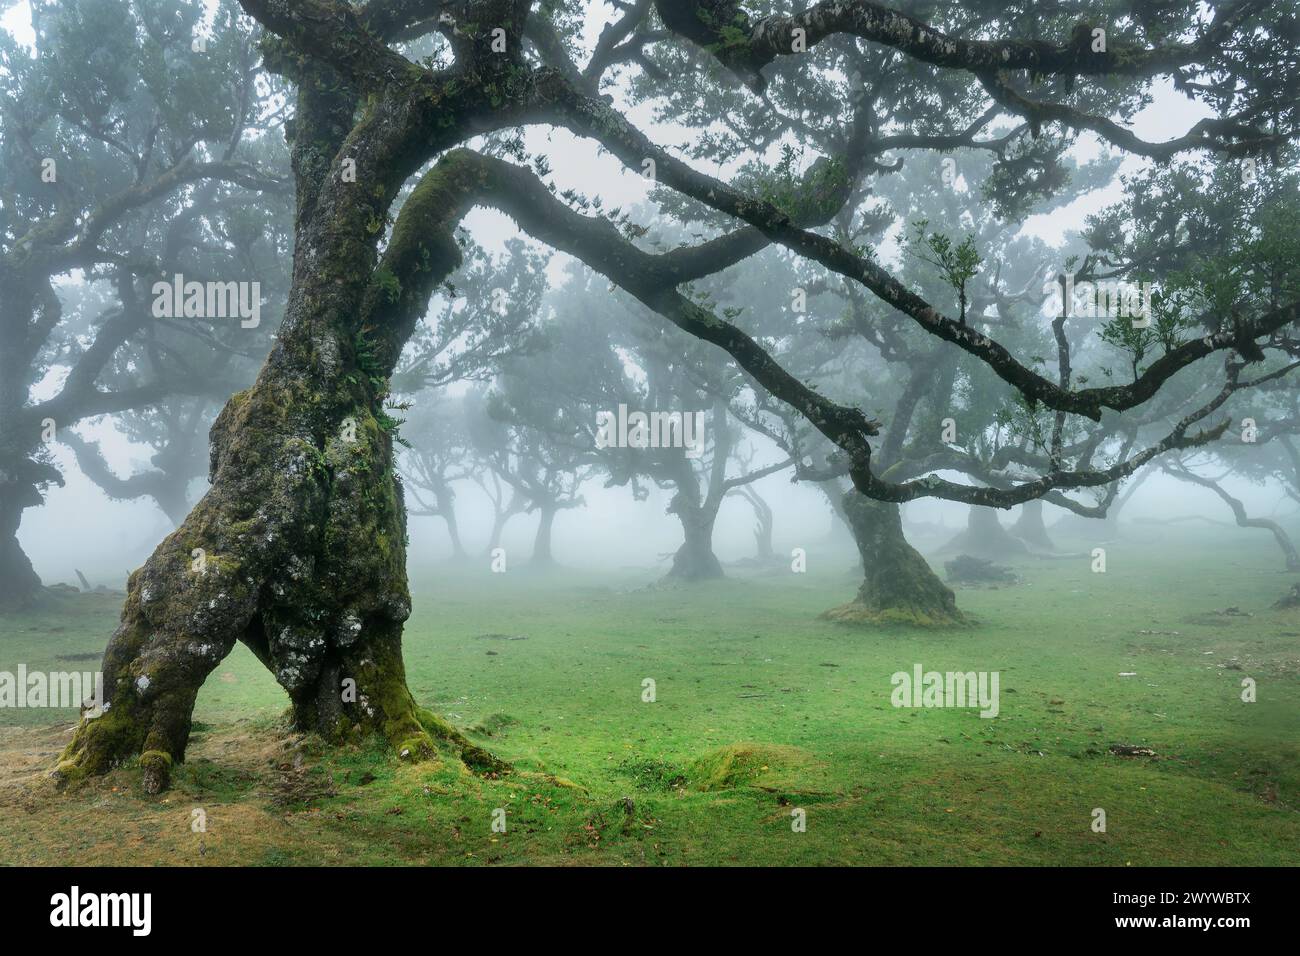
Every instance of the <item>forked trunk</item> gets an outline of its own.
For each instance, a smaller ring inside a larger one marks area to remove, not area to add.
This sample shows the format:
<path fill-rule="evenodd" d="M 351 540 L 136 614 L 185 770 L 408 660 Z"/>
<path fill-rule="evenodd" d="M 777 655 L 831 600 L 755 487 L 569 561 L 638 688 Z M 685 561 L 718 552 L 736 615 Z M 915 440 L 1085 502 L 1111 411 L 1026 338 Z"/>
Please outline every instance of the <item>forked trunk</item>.
<path fill-rule="evenodd" d="M 296 364 L 287 346 L 278 351 L 253 388 L 232 398 L 212 429 L 213 487 L 182 524 L 129 579 L 127 603 L 104 658 L 105 713 L 83 722 L 57 770 L 64 777 L 103 771 L 126 757 L 141 753 L 146 789 L 156 792 L 167 785 L 171 764 L 184 758 L 196 694 L 207 676 L 241 639 L 254 651 L 289 695 L 296 726 L 335 739 L 354 739 L 379 731 L 409 756 L 432 748 L 406 685 L 400 650 L 401 626 L 411 611 L 405 571 L 405 520 L 399 485 L 392 474 L 391 439 L 372 412 L 371 402 L 342 376 L 332 383 Z M 316 345 L 338 348 L 322 337 Z"/>
<path fill-rule="evenodd" d="M 54 773 L 65 780 L 102 771 L 139 754 L 148 792 L 166 787 L 172 765 L 184 758 L 196 693 L 238 639 L 246 642 L 291 697 L 295 725 L 338 741 L 379 733 L 410 759 L 433 751 L 435 735 L 453 738 L 462 755 L 476 760 L 479 752 L 442 721 L 417 707 L 406 685 L 400 646 L 402 626 L 411 611 L 406 572 L 404 503 L 393 465 L 391 419 L 383 412 L 388 378 L 432 290 L 461 260 L 450 231 L 465 203 L 453 158 L 425 176 L 408 199 L 385 251 L 385 270 L 406 276 L 396 297 L 371 280 L 376 263 L 377 230 L 408 171 L 383 166 L 403 128 L 401 113 L 377 107 L 366 112 L 356 128 L 358 177 L 370 175 L 371 189 L 351 185 L 330 164 L 353 121 L 354 105 L 327 71 L 297 64 L 302 70 L 293 157 L 298 197 L 293 285 L 277 340 L 253 387 L 231 398 L 211 428 L 210 489 L 185 520 L 130 578 L 122 618 L 103 659 L 105 712 L 85 715 Z M 400 228 L 414 218 L 426 227 Z"/>
<path fill-rule="evenodd" d="M 957 608 L 954 593 L 933 572 L 924 558 L 907 542 L 902 529 L 900 512 L 897 504 L 868 499 L 855 489 L 844 494 L 843 504 L 863 562 L 865 577 L 854 601 L 825 612 L 824 617 L 845 623 L 894 624 L 934 627 L 964 623 L 965 618 Z"/>

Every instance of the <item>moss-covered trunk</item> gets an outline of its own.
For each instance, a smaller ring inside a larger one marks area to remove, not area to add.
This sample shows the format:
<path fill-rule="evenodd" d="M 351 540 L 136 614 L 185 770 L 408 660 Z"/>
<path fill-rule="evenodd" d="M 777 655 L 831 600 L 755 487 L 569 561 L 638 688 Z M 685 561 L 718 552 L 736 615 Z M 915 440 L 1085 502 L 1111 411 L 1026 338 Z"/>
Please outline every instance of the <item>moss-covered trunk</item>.
<path fill-rule="evenodd" d="M 825 618 L 850 623 L 946 626 L 964 622 L 964 617 L 957 608 L 954 593 L 937 577 L 923 557 L 907 542 L 902 529 L 898 504 L 871 500 L 852 488 L 844 495 L 843 506 L 863 562 L 864 580 L 854 601 L 825 612 Z"/>
<path fill-rule="evenodd" d="M 267 665 L 291 699 L 296 726 L 342 741 L 377 731 L 408 752 L 431 748 L 405 683 L 400 650 L 401 626 L 411 610 L 405 571 L 405 520 L 400 488 L 393 474 L 391 438 L 382 425 L 364 379 L 349 373 L 337 339 L 321 329 L 311 345 L 333 354 L 330 362 L 311 368 L 298 363 L 295 337 L 287 336 L 253 388 L 231 399 L 212 429 L 212 488 L 184 522 L 130 578 L 126 606 L 104 658 L 106 713 L 83 722 L 57 770 L 65 776 L 102 771 L 126 757 L 142 753 L 147 789 L 166 787 L 170 765 L 184 756 L 195 698 L 202 682 L 240 639 Z"/>
<path fill-rule="evenodd" d="M 65 778 L 102 771 L 127 758 L 141 754 L 147 790 L 165 788 L 172 764 L 184 757 L 195 698 L 205 679 L 240 639 L 267 665 L 292 701 L 294 723 L 334 740 L 353 740 L 377 731 L 411 758 L 432 748 L 432 735 L 455 733 L 416 706 L 407 688 L 400 648 L 402 626 L 411 611 L 405 564 L 405 508 L 393 465 L 392 419 L 383 411 L 388 378 L 433 289 L 461 260 L 451 231 L 466 209 L 466 190 L 454 161 L 438 164 L 407 199 L 380 264 L 376 252 L 384 216 L 417 158 L 402 144 L 407 117 L 400 98 L 373 98 L 357 121 L 346 85 L 326 70 L 292 60 L 291 68 L 302 71 L 293 147 L 298 202 L 292 287 L 277 342 L 252 388 L 230 399 L 211 430 L 210 490 L 129 581 L 126 607 L 104 657 L 105 713 L 81 723 L 55 772 Z M 339 155 L 356 156 L 356 184 L 339 173 Z M 352 151 L 339 153 L 345 135 Z"/>

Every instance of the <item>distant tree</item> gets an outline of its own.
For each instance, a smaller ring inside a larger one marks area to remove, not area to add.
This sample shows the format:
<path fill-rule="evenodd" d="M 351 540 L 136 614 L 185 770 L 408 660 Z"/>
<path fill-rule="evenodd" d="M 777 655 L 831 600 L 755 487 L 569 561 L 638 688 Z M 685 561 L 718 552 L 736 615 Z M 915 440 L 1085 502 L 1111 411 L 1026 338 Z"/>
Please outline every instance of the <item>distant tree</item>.
<path fill-rule="evenodd" d="M 403 431 L 409 446 L 398 458 L 406 493 L 411 500 L 408 510 L 409 515 L 441 518 L 445 523 L 455 559 L 468 557 L 461 540 L 456 510 L 455 484 L 471 477 L 470 452 L 471 447 L 467 403 L 464 398 L 452 398 L 433 390 L 406 415 Z"/>
<path fill-rule="evenodd" d="M 512 493 L 524 513 L 537 513 L 538 521 L 531 557 L 533 567 L 553 567 L 553 526 L 558 514 L 586 505 L 580 489 L 594 475 L 596 412 L 601 394 L 621 373 L 616 356 L 606 348 L 607 340 L 600 329 L 590 329 L 568 315 L 551 312 L 541 329 L 543 343 L 532 355 L 507 357 L 499 364 L 500 372 L 486 398 L 485 416 L 479 418 L 475 454 Z"/>
<path fill-rule="evenodd" d="M 454 483 L 481 477 L 489 464 L 479 452 L 484 404 L 481 387 L 453 398 L 447 386 L 490 381 L 505 358 L 527 356 L 539 350 L 543 341 L 538 328 L 538 315 L 546 285 L 547 257 L 512 238 L 500 255 L 493 255 L 464 235 L 458 239 L 466 261 L 446 284 L 424 321 L 417 326 L 392 379 L 392 390 L 410 397 L 396 403 L 405 424 L 401 468 L 408 491 L 417 503 L 411 514 L 442 517 L 447 527 L 455 558 L 466 557 L 456 516 Z M 488 550 L 495 548 L 501 529 L 496 526 Z M 505 518 L 498 503 L 497 520 L 503 527 Z"/>
<path fill-rule="evenodd" d="M 277 217 L 277 194 L 287 203 L 289 186 L 282 180 L 283 152 L 260 135 L 279 123 L 274 108 L 275 87 L 258 69 L 252 25 L 226 7 L 205 23 L 205 5 L 194 0 L 86 0 L 70 3 L 29 2 L 34 40 L 30 47 L 0 31 L 0 290 L 0 610 L 32 601 L 41 584 L 16 539 L 24 510 L 41 505 L 45 489 L 63 482 L 51 455 L 51 444 L 80 421 L 108 414 L 155 409 L 169 394 L 206 395 L 212 403 L 224 402 L 234 389 L 213 379 L 211 356 L 247 333 L 232 319 L 220 330 L 186 318 L 165 326 L 151 314 L 151 284 L 183 271 L 189 280 L 258 278 L 238 267 L 238 261 L 273 263 L 289 248 L 268 226 Z M 72 437 L 95 477 L 121 496 L 134 496 L 137 488 L 157 489 L 175 521 L 184 516 L 184 498 L 155 475 L 140 483 L 121 484 L 84 443 Z M 34 387 L 62 372 L 56 393 L 34 400 Z M 97 290 L 81 295 L 62 280 L 75 274 Z M 277 318 L 270 309 L 258 335 L 265 341 Z M 235 376 L 243 384 L 255 371 L 251 362 Z M 172 472 L 177 483 L 193 472 L 187 464 Z M 191 49 L 198 38 L 206 40 L 201 53 Z M 167 445 L 164 427 L 152 436 Z"/>
<path fill-rule="evenodd" d="M 600 322 L 607 330 L 596 345 L 589 331 L 585 332 L 587 354 L 599 347 L 603 357 L 578 366 L 605 370 L 596 381 L 575 386 L 574 394 L 586 393 L 587 414 L 607 415 L 612 428 L 625 426 L 619 419 L 621 406 L 628 416 L 638 413 L 649 417 L 640 447 L 632 443 L 636 432 L 628 427 L 628 444 L 594 449 L 594 459 L 613 485 L 630 485 L 635 499 L 646 496 L 645 482 L 672 493 L 666 510 L 682 525 L 683 543 L 674 554 L 666 578 L 691 582 L 723 576 L 723 567 L 713 551 L 714 528 L 726 497 L 755 481 L 789 467 L 792 461 L 782 455 L 753 467 L 733 468 L 744 449 L 745 427 L 730 411 L 729 402 L 744 385 L 744 379 L 717 350 L 659 322 L 637 302 L 601 295 L 601 283 L 589 272 L 581 272 L 557 293 L 554 308 L 588 331 Z M 712 291 L 703 284 L 692 291 L 703 300 L 711 300 Z M 583 354 L 584 345 L 576 344 L 561 355 Z"/>

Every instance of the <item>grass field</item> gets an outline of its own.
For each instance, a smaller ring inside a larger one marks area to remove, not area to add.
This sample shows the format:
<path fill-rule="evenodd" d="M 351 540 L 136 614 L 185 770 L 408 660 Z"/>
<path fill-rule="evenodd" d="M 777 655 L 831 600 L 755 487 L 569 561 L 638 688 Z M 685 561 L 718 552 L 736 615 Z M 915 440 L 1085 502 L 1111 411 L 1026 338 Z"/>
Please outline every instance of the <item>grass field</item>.
<path fill-rule="evenodd" d="M 472 775 L 452 761 L 403 764 L 382 746 L 334 751 L 288 732 L 282 722 L 287 698 L 242 646 L 215 672 L 201 693 L 191 749 L 168 794 L 146 797 L 131 767 L 62 794 L 43 776 L 68 738 L 72 712 L 0 710 L 0 847 L 8 864 L 820 864 L 1245 865 L 1300 864 L 1300 614 L 1269 607 L 1291 583 L 1266 533 L 1135 527 L 1107 546 L 1107 573 L 1092 574 L 1088 557 L 1022 562 L 1018 587 L 959 590 L 959 602 L 978 622 L 956 631 L 858 630 L 817 620 L 818 613 L 852 596 L 847 554 L 811 555 L 809 574 L 734 572 L 730 579 L 692 588 L 646 588 L 653 571 L 507 573 L 433 565 L 412 569 L 416 606 L 405 644 L 409 683 L 416 697 L 516 768 L 496 779 Z M 95 669 L 121 599 L 87 594 L 0 622 L 0 670 Z M 927 670 L 1000 672 L 1000 714 L 988 720 L 969 709 L 893 708 L 890 675 L 919 663 Z M 1115 743 L 1150 747 L 1156 757 L 1116 757 Z M 1240 700 L 1245 676 L 1258 682 L 1258 702 Z M 1094 807 L 1106 811 L 1106 832 L 1092 831 Z M 643 679 L 655 680 L 656 701 L 642 702 Z M 806 810 L 806 833 L 791 829 L 795 809 Z M 506 833 L 491 831 L 497 808 L 505 810 Z M 196 808 L 206 816 L 206 833 L 191 828 Z"/>

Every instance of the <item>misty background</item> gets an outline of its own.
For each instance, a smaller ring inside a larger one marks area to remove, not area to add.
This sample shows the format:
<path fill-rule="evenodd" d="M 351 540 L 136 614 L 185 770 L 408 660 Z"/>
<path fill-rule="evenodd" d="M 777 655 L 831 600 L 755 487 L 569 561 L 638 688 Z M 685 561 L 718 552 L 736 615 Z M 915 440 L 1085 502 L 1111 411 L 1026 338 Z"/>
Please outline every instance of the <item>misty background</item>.
<path fill-rule="evenodd" d="M 45 505 L 26 512 L 17 538 L 45 583 L 76 583 L 74 568 L 85 572 L 91 584 L 119 588 L 174 526 L 150 498 L 115 502 L 81 472 L 69 448 L 56 442 L 50 450 L 67 483 L 47 489 Z M 604 488 L 600 476 L 581 487 L 586 506 L 560 513 L 555 524 L 554 551 L 557 561 L 572 568 L 623 566 L 663 570 L 681 541 L 681 526 L 663 514 L 672 493 L 649 485 L 648 499 L 635 502 L 627 487 Z M 523 134 L 530 150 L 546 142 L 556 184 L 601 196 L 608 208 L 648 202 L 649 184 L 614 158 L 564 130 L 530 127 Z M 758 480 L 753 486 L 775 511 L 773 537 L 778 556 L 800 546 L 811 552 L 831 538 L 846 557 L 852 553 L 851 540 L 835 527 L 824 496 L 815 488 L 791 482 L 788 471 Z M 1214 493 L 1156 473 L 1148 477 L 1124 509 L 1123 522 L 1139 517 L 1166 519 L 1199 514 L 1218 522 L 1232 519 Z M 1049 214 L 1030 215 L 1021 232 L 1060 247 L 1089 215 L 1104 209 L 1122 194 L 1118 177 L 1103 188 L 1090 191 Z M 1161 80 L 1154 87 L 1152 102 L 1136 116 L 1133 127 L 1149 140 L 1165 140 L 1182 134 L 1206 113 Z M 110 415 L 79 424 L 80 436 L 98 442 L 107 464 L 122 477 L 147 467 L 151 448 L 132 442 L 116 428 Z M 724 563 L 754 554 L 754 514 L 745 500 L 730 496 L 721 507 L 714 535 L 714 550 Z M 473 482 L 458 482 L 456 504 L 463 542 L 471 555 L 480 556 L 491 529 L 492 513 L 488 498 Z M 1256 484 L 1230 474 L 1221 484 L 1254 515 L 1279 519 L 1295 514 L 1295 506 L 1281 487 Z M 410 516 L 410 561 L 413 567 L 451 556 L 452 550 L 442 518 Z M 465 227 L 484 248 L 495 253 L 520 233 L 508 216 L 478 208 L 466 218 Z M 935 499 L 921 499 L 903 506 L 904 523 L 940 525 L 956 531 L 965 526 L 967 506 Z M 515 567 L 527 561 L 538 520 L 536 513 L 516 515 L 506 527 L 501 543 Z M 697 132 L 657 122 L 647 104 L 629 111 L 629 118 L 665 147 L 681 146 Z M 5 8 L 0 23 L 21 42 L 31 43 L 28 4 L 20 1 Z M 1082 163 L 1106 150 L 1096 136 L 1085 132 L 1069 156 Z M 747 430 L 744 440 L 754 445 L 756 465 L 780 460 L 779 450 Z M 54 368 L 32 395 L 36 401 L 53 395 L 66 368 Z M 548 265 L 548 279 L 557 286 L 574 260 L 556 252 Z M 615 9 L 609 6 L 585 25 L 589 44 Z M 885 264 L 898 262 L 897 230 L 879 253 Z M 1044 501 L 1044 519 L 1049 527 L 1068 512 Z M 1127 154 L 1119 170 L 1129 174 L 1150 162 Z M 725 179 L 731 169 L 694 160 L 697 166 Z M 207 481 L 195 480 L 190 487 L 190 503 L 202 496 Z M 437 399 L 427 391 L 413 397 L 416 404 Z M 59 281 L 61 287 L 81 282 L 76 273 Z M 1018 509 L 999 513 L 1005 525 L 1014 519 Z M 436 296 L 428 315 L 435 318 L 442 304 Z M 923 551 L 935 543 L 923 538 L 917 543 Z M 765 157 L 774 163 L 776 146 Z"/>

